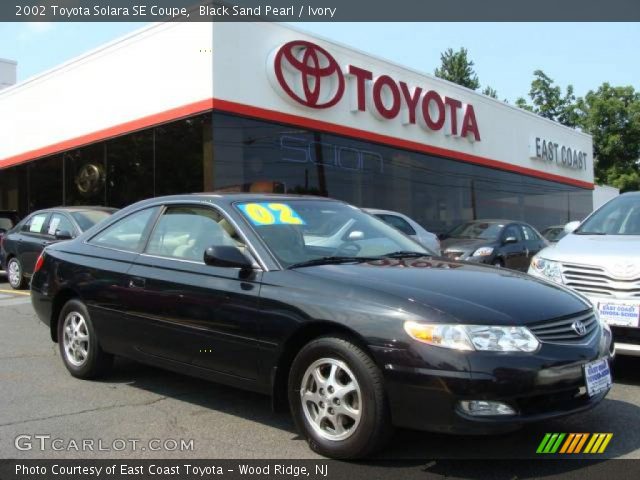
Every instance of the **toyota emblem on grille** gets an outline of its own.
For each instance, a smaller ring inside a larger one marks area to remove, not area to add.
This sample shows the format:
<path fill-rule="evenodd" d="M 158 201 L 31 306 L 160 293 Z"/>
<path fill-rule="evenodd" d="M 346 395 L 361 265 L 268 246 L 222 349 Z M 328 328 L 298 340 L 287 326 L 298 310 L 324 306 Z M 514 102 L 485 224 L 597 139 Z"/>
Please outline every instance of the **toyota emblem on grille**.
<path fill-rule="evenodd" d="M 573 330 L 580 336 L 584 336 L 586 333 L 586 328 L 583 322 L 579 320 L 576 320 L 572 325 Z"/>
<path fill-rule="evenodd" d="M 640 269 L 639 266 L 633 263 L 626 263 L 621 262 L 613 264 L 609 269 L 615 276 L 623 278 L 632 278 L 638 275 Z"/>

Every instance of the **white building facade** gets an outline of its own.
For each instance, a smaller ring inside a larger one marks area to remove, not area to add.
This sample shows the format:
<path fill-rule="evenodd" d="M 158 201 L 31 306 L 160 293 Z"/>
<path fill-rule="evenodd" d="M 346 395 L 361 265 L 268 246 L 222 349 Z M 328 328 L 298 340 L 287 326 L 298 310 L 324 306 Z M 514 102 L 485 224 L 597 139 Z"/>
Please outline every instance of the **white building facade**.
<path fill-rule="evenodd" d="M 23 214 L 52 205 L 100 204 L 118 207 L 152 196 L 197 191 L 265 191 L 322 195 L 342 199 L 358 206 L 402 211 L 432 231 L 444 232 L 462 221 L 481 218 L 506 218 L 528 221 L 538 228 L 584 217 L 592 208 L 593 168 L 592 137 L 453 84 L 282 25 L 266 23 L 166 23 L 153 25 L 31 79 L 0 92 L 0 209 L 14 209 Z"/>

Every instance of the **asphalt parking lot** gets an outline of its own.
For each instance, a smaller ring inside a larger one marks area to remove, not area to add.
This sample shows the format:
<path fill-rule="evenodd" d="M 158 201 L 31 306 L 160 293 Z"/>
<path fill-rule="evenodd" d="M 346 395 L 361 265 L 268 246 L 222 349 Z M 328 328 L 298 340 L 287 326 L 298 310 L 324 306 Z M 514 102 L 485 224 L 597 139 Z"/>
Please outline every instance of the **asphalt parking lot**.
<path fill-rule="evenodd" d="M 28 292 L 14 293 L 0 276 L 0 458 L 269 458 L 280 459 L 317 458 L 297 434 L 287 414 L 271 413 L 269 398 L 164 371 L 118 358 L 112 373 L 106 379 L 91 382 L 76 380 L 69 375 L 59 358 L 57 346 L 50 341 L 48 330 L 38 322 L 31 308 Z M 503 458 L 536 458 L 535 450 L 546 432 L 612 432 L 613 437 L 605 453 L 597 458 L 640 458 L 640 429 L 636 428 L 640 414 L 640 358 L 619 358 L 614 367 L 615 385 L 606 400 L 594 410 L 581 415 L 530 426 L 511 434 L 487 437 L 451 436 L 403 430 L 397 431 L 393 441 L 379 458 Z M 94 451 L 77 451 L 72 445 L 87 439 L 94 440 Z M 42 440 L 48 448 L 41 450 L 36 435 L 51 436 Z M 20 444 L 23 450 L 16 448 L 16 436 L 25 435 Z M 179 446 L 183 439 L 186 449 L 174 449 L 174 439 Z M 56 445 L 60 450 L 51 449 L 52 439 L 61 439 Z"/>

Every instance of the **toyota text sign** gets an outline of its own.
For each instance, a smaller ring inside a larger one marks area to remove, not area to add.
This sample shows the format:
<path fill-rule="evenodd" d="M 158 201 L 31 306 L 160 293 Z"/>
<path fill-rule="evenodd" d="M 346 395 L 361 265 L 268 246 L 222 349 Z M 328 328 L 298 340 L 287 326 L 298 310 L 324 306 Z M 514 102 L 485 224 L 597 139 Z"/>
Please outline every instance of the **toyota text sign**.
<path fill-rule="evenodd" d="M 284 99 L 295 105 L 313 109 L 328 109 L 339 103 L 345 95 L 349 96 L 351 112 L 368 112 L 381 121 L 399 120 L 404 124 L 418 124 L 427 131 L 439 131 L 446 135 L 466 138 L 471 141 L 480 141 L 481 137 L 473 106 L 457 99 L 442 95 L 435 90 L 420 85 L 410 85 L 401 80 L 351 64 L 342 68 L 327 50 L 309 41 L 295 40 L 284 44 L 272 52 L 267 63 L 267 71 L 273 87 Z"/>

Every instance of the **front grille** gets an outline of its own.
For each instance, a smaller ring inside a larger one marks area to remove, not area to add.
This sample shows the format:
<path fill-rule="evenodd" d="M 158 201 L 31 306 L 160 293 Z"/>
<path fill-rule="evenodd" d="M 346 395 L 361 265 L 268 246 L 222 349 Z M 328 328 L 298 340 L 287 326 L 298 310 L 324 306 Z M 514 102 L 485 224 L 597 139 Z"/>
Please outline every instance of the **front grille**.
<path fill-rule="evenodd" d="M 597 329 L 598 323 L 596 318 L 591 310 L 579 313 L 579 314 L 557 318 L 536 323 L 528 326 L 531 332 L 542 342 L 551 343 L 567 344 L 586 343 Z M 585 326 L 585 333 L 581 336 L 572 326 L 579 321 Z"/>
<path fill-rule="evenodd" d="M 640 299 L 640 278 L 624 279 L 616 277 L 608 273 L 604 268 L 593 266 L 588 266 L 573 264 L 562 264 L 562 273 L 564 284 L 571 288 L 588 295 L 596 295 L 604 297 L 621 298 L 621 299 L 636 298 Z"/>

